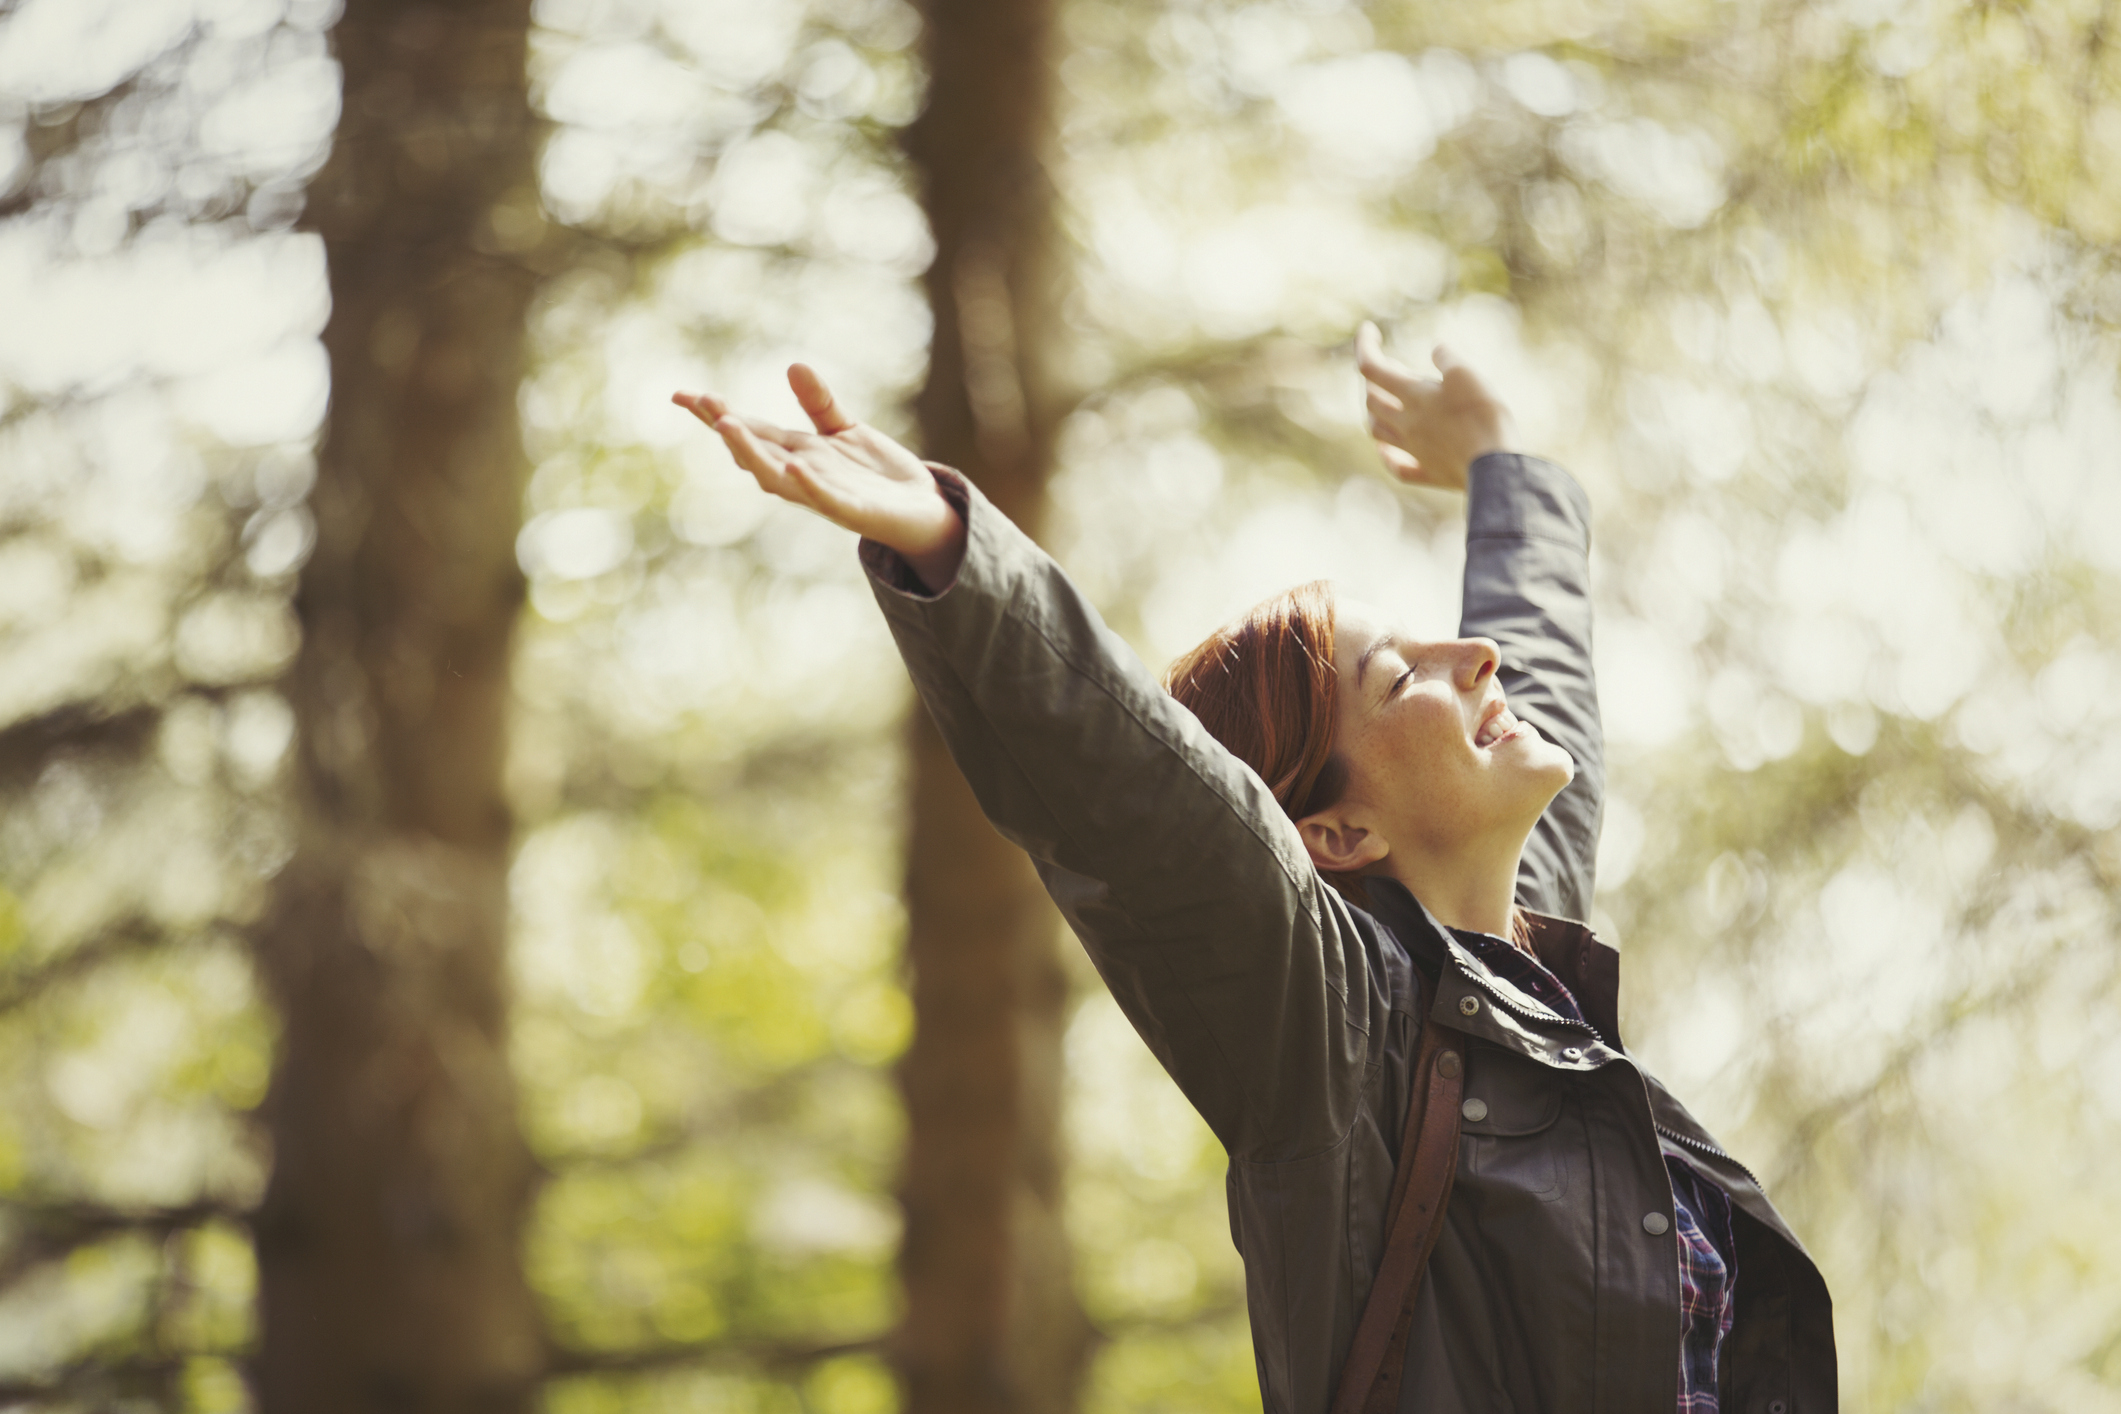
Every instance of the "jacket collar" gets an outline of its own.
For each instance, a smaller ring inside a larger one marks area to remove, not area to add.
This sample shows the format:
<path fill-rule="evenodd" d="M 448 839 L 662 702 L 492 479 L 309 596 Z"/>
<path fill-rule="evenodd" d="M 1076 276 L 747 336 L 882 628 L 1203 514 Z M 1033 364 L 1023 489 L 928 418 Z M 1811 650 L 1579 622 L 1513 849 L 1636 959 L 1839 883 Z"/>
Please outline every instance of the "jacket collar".
<path fill-rule="evenodd" d="M 1618 1027 L 1619 954 L 1584 924 L 1524 909 L 1534 956 L 1573 994 L 1586 1019 L 1612 1049 L 1625 1054 Z M 1479 978 L 1490 988 L 1523 998 L 1525 1010 L 1544 1015 L 1548 1009 L 1496 975 L 1397 880 L 1374 878 L 1364 881 L 1372 904 L 1370 911 L 1397 936 L 1424 973 L 1434 977 L 1442 967 Z"/>
<path fill-rule="evenodd" d="M 1624 1050 L 1620 1039 L 1617 1012 L 1617 996 L 1619 981 L 1619 952 L 1599 939 L 1585 924 L 1524 909 L 1534 955 L 1574 996 L 1586 1019 L 1615 1050 Z"/>
<path fill-rule="evenodd" d="M 1392 880 L 1366 879 L 1373 916 L 1398 939 L 1418 967 L 1437 986 L 1437 1015 L 1455 1026 L 1459 1022 L 1444 1011 L 1451 991 L 1464 989 L 1462 978 L 1477 979 L 1475 985 L 1524 1001 L 1521 1008 L 1536 1017 L 1553 1013 L 1496 976 L 1403 886 Z M 1618 952 L 1581 923 L 1523 909 L 1529 924 L 1534 955 L 1574 994 L 1585 1017 L 1611 1049 L 1624 1055 L 1617 1027 Z M 1805 1250 L 1749 1170 L 1729 1155 L 1670 1092 L 1637 1062 L 1632 1063 L 1646 1085 L 1651 1117 L 1657 1125 L 1693 1141 L 1688 1161 L 1708 1174 L 1746 1214 L 1782 1237 L 1800 1254 Z M 1490 1040 L 1538 1059 L 1558 1044 L 1515 1018 L 1502 1018 L 1492 1009 L 1468 1029 Z"/>

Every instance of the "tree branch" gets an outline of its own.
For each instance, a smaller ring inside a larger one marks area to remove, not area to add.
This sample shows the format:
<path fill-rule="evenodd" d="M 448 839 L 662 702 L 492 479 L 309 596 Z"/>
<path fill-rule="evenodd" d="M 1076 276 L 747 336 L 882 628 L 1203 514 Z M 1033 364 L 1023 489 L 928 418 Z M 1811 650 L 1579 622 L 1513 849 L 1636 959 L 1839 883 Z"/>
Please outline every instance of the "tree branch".
<path fill-rule="evenodd" d="M 603 1374 L 633 1374 L 685 1368 L 717 1369 L 772 1374 L 796 1372 L 836 1357 L 854 1354 L 885 1354 L 890 1336 L 881 1334 L 863 1338 L 824 1342 L 747 1341 L 736 1339 L 607 1350 L 555 1348 L 548 1361 L 545 1377 L 553 1379 Z"/>
<path fill-rule="evenodd" d="M 18 1379 L 0 1382 L 0 1406 L 63 1400 L 96 1408 L 110 1408 L 114 1397 L 159 1398 L 166 1407 L 172 1407 L 189 1360 L 205 1357 L 241 1360 L 246 1353 L 230 1351 L 194 1351 L 161 1356 L 115 1359 L 87 1355 L 43 1379 Z"/>
<path fill-rule="evenodd" d="M 1766 1186 L 1773 1191 L 1790 1182 L 1803 1165 L 1821 1136 L 1855 1111 L 1874 1100 L 1888 1085 L 1905 1076 L 1932 1047 L 1939 1044 L 1969 1021 L 2021 1003 L 2048 980 L 2062 955 L 2081 940 L 2066 936 L 2055 940 L 2036 960 L 2014 968 L 2005 983 L 1979 991 L 1969 988 L 1938 1006 L 1927 1027 L 1895 1049 L 1876 1070 L 1862 1082 L 1808 1109 L 1792 1127 L 1778 1154 Z"/>
<path fill-rule="evenodd" d="M 55 750 L 63 746 L 136 752 L 150 739 L 162 716 L 162 704 L 129 704 L 115 711 L 105 710 L 104 704 L 86 700 L 66 703 L 51 710 L 0 726 L 0 783 L 26 779 Z"/>
<path fill-rule="evenodd" d="M 1280 348 L 1302 348 L 1308 356 L 1322 361 L 1331 355 L 1320 354 L 1285 333 L 1271 332 L 1236 338 L 1189 343 L 1180 348 L 1149 354 L 1121 364 L 1100 382 L 1061 400 L 1049 410 L 1056 424 L 1091 401 L 1111 397 L 1147 382 L 1167 380 L 1204 386 L 1259 367 L 1271 351 Z M 1351 392 L 1351 408 L 1358 403 Z"/>
<path fill-rule="evenodd" d="M 1196 1330 L 1246 1313 L 1247 1305 L 1243 1293 L 1226 1293 L 1203 1305 L 1182 1314 L 1133 1316 L 1118 1320 L 1094 1323 L 1094 1340 L 1100 1346 L 1135 1337 L 1177 1334 Z"/>
<path fill-rule="evenodd" d="M 612 1350 L 556 1348 L 547 1363 L 546 1378 L 557 1379 L 609 1374 L 643 1374 L 666 1370 L 693 1368 L 776 1375 L 799 1372 L 827 1360 L 860 1353 L 891 1358 L 892 1334 L 881 1333 L 864 1338 L 818 1342 L 722 1340 L 688 1344 L 680 1343 Z M 1182 1333 L 1244 1313 L 1243 1298 L 1224 1297 L 1183 1315 L 1137 1317 L 1098 1325 L 1094 1338 L 1099 1345 L 1135 1336 Z"/>
<path fill-rule="evenodd" d="M 111 753 L 138 758 L 151 744 L 156 730 L 173 705 L 189 698 L 222 705 L 242 693 L 274 684 L 276 672 L 215 684 L 138 682 L 65 702 L 37 713 L 0 724 L 0 790 L 28 781 L 56 750 Z M 179 599 L 174 607 L 180 612 L 217 585 L 210 577 L 194 592 Z"/>
<path fill-rule="evenodd" d="M 0 1289 L 7 1288 L 35 1266 L 54 1260 L 104 1237 L 122 1233 L 139 1233 L 158 1238 L 218 1221 L 247 1226 L 252 1213 L 219 1200 L 207 1199 L 184 1205 L 153 1208 L 119 1208 L 81 1202 L 39 1202 L 0 1198 L 0 1214 L 9 1219 L 8 1252 L 0 1262 Z"/>
<path fill-rule="evenodd" d="M 557 1176 L 572 1172 L 622 1169 L 651 1163 L 683 1153 L 699 1142 L 746 1130 L 751 1124 L 782 1115 L 804 1087 L 833 1074 L 852 1075 L 860 1068 L 834 1057 L 780 1073 L 760 1084 L 725 1096 L 716 1104 L 706 1106 L 628 1148 L 611 1151 L 556 1151 L 540 1154 L 540 1165 L 548 1175 Z"/>
<path fill-rule="evenodd" d="M 147 951 L 165 941 L 168 934 L 143 916 L 133 915 L 120 919 L 95 937 L 41 963 L 0 977 L 0 1019 L 36 1001 L 54 988 L 124 955 Z"/>

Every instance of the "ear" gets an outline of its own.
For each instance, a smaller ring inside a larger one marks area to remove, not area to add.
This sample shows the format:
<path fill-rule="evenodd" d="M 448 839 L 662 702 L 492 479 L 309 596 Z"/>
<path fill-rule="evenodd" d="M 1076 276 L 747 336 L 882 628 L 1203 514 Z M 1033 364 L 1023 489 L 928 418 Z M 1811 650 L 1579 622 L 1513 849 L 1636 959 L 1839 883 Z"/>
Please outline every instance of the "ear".
<path fill-rule="evenodd" d="M 1297 823 L 1311 860 L 1323 872 L 1357 872 L 1386 857 L 1390 848 L 1388 841 L 1376 831 L 1353 824 L 1337 810 L 1330 809 L 1307 817 Z"/>

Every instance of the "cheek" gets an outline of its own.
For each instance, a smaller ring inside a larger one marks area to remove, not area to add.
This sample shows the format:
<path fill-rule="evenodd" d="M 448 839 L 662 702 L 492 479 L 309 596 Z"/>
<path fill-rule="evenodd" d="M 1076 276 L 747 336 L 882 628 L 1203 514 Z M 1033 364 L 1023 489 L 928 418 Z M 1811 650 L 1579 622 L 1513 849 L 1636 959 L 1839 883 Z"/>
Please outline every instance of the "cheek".
<path fill-rule="evenodd" d="M 1371 722 L 1349 753 L 1351 769 L 1384 787 L 1382 792 L 1403 804 L 1417 804 L 1427 799 L 1442 802 L 1462 790 L 1477 764 L 1467 744 L 1456 704 L 1418 699 L 1404 703 L 1385 718 Z"/>
<path fill-rule="evenodd" d="M 1471 749 L 1466 740 L 1460 713 L 1455 703 L 1422 696 L 1407 703 L 1397 724 L 1401 752 L 1411 767 L 1431 775 L 1440 775 L 1464 770 L 1473 764 Z"/>

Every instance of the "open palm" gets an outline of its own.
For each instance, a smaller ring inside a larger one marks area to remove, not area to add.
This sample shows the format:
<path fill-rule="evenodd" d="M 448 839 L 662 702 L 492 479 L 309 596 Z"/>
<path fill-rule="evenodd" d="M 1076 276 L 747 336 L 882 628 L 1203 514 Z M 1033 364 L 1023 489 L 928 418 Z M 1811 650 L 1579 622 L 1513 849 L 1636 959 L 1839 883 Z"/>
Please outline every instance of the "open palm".
<path fill-rule="evenodd" d="M 788 430 L 766 420 L 734 414 L 724 401 L 712 395 L 677 393 L 671 398 L 719 433 L 736 461 L 767 492 L 818 514 L 839 525 L 890 547 L 906 557 L 932 586 L 935 582 L 929 571 L 938 553 L 953 561 L 963 538 L 963 523 L 937 490 L 933 476 L 916 456 L 892 439 L 846 415 L 815 370 L 799 362 L 789 369 L 789 383 L 816 431 Z"/>

